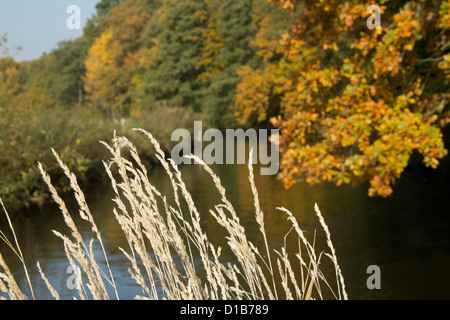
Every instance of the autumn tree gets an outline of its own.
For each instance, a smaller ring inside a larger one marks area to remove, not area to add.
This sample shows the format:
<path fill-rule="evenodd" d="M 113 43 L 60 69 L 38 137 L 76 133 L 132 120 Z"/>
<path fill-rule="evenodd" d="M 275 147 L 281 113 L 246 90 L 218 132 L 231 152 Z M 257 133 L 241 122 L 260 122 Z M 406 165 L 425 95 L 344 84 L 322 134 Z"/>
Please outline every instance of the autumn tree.
<path fill-rule="evenodd" d="M 202 41 L 201 54 L 198 58 L 198 68 L 202 68 L 203 72 L 197 78 L 205 85 L 204 109 L 213 125 L 224 128 L 237 125 L 234 115 L 234 107 L 236 96 L 236 86 L 241 80 L 241 74 L 238 70 L 245 66 L 251 69 L 261 64 L 262 60 L 279 59 L 282 51 L 278 47 L 280 33 L 287 31 L 291 19 L 287 19 L 283 11 L 277 7 L 271 6 L 267 0 L 237 1 L 231 1 L 206 0 L 207 9 L 201 16 L 206 21 L 205 26 L 200 29 L 201 34 L 198 38 Z"/>
<path fill-rule="evenodd" d="M 279 176 L 287 188 L 301 178 L 312 184 L 327 180 L 338 185 L 370 181 L 369 195 L 387 196 L 392 193 L 392 186 L 407 166 L 414 151 L 420 154 L 426 166 L 436 168 L 446 153 L 441 130 L 449 121 L 448 91 L 449 79 L 449 1 L 380 1 L 382 28 L 370 30 L 365 24 L 371 13 L 366 10 L 372 3 L 356 1 L 303 1 L 275 0 L 271 2 L 284 10 L 287 17 L 295 14 L 296 18 L 290 30 L 281 37 L 283 57 L 275 62 L 268 61 L 259 68 L 243 67 L 239 71 L 243 78 L 238 88 L 236 117 L 244 124 L 258 124 L 271 118 L 272 124 L 281 130 L 281 172 Z"/>
<path fill-rule="evenodd" d="M 0 87 L 0 110 L 2 113 L 7 111 L 7 109 L 16 95 L 22 90 L 21 74 L 23 67 L 21 64 L 8 57 L 0 58 L 0 80 L 2 84 Z"/>
<path fill-rule="evenodd" d="M 140 41 L 140 36 L 149 18 L 146 8 L 146 0 L 125 0 L 110 9 L 109 14 L 103 17 L 101 23 L 103 31 L 100 36 L 95 39 L 89 51 L 85 62 L 86 72 L 84 84 L 90 102 L 93 107 L 104 110 L 113 116 L 120 116 L 128 113 L 134 94 L 133 77 L 141 71 L 139 62 L 143 53 Z"/>
<path fill-rule="evenodd" d="M 23 81 L 22 81 L 24 65 L 16 61 L 9 55 L 9 51 L 7 47 L 7 33 L 0 35 L 0 84 L 1 82 L 0 91 L 0 117 L 3 118 L 9 113 L 13 112 L 16 105 L 17 95 L 23 91 Z"/>

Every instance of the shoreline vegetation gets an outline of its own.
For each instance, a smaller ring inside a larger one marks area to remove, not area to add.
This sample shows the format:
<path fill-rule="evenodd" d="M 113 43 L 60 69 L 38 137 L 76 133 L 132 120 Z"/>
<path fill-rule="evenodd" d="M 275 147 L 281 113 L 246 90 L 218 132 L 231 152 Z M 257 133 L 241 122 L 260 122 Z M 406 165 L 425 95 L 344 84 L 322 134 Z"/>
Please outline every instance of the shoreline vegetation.
<path fill-rule="evenodd" d="M 98 0 L 97 11 L 87 22 L 79 39 L 59 43 L 56 48 L 33 61 L 17 62 L 10 51 L 7 34 L 0 34 L 0 195 L 11 209 L 17 204 L 29 206 L 47 201 L 37 165 L 38 161 L 45 164 L 57 190 L 62 192 L 70 189 L 62 178 L 49 150 L 52 146 L 72 170 L 84 181 L 101 178 L 103 153 L 97 141 L 107 139 L 116 128 L 119 134 L 132 135 L 131 128 L 140 127 L 155 134 L 165 152 L 170 150 L 170 133 L 177 128 L 191 128 L 193 122 L 202 120 L 213 128 L 225 129 L 244 128 L 279 130 L 280 168 L 277 176 L 286 188 L 304 179 L 308 184 L 329 183 L 340 185 L 367 184 L 369 196 L 387 197 L 393 193 L 393 186 L 413 161 L 434 169 L 448 161 L 450 110 L 448 87 L 450 79 L 450 4 L 449 0 L 423 1 L 390 0 L 377 9 L 382 21 L 380 28 L 369 29 L 367 23 L 372 17 L 365 4 L 355 0 L 344 1 L 214 0 L 158 1 L 134 0 Z M 145 144 L 135 141 L 143 157 L 155 161 Z"/>
<path fill-rule="evenodd" d="M 58 192 L 65 193 L 71 190 L 59 172 L 59 168 L 53 158 L 51 148 L 57 150 L 63 160 L 79 177 L 80 183 L 85 187 L 105 178 L 101 162 L 107 155 L 99 141 L 108 139 L 117 128 L 118 133 L 130 135 L 136 138 L 136 142 L 147 165 L 156 164 L 157 160 L 146 142 L 132 131 L 132 127 L 141 127 L 156 133 L 162 148 L 166 153 L 170 153 L 171 148 L 174 144 L 170 139 L 172 131 L 178 128 L 191 128 L 194 120 L 203 119 L 202 115 L 183 108 L 173 108 L 157 107 L 139 118 L 129 117 L 118 119 L 104 117 L 101 113 L 84 106 L 79 106 L 68 109 L 60 108 L 48 108 L 40 109 L 20 118 L 13 114 L 0 118 L 0 123 L 5 130 L 0 130 L 0 174 L 2 181 L 0 188 L 0 195 L 10 210 L 16 211 L 43 205 L 50 201 L 46 187 L 41 178 L 37 163 L 40 162 L 47 167 L 48 172 L 54 177 L 54 184 Z"/>
<path fill-rule="evenodd" d="M 248 175 L 254 201 L 255 219 L 263 240 L 257 245 L 250 241 L 235 209 L 226 196 L 226 192 L 220 180 L 206 163 L 193 156 L 210 176 L 222 200 L 209 213 L 199 212 L 184 182 L 180 171 L 173 160 L 167 159 L 158 141 L 147 131 L 136 128 L 137 133 L 150 141 L 155 150 L 155 157 L 165 169 L 173 187 L 173 195 L 163 195 L 148 181 L 147 170 L 136 147 L 127 137 L 115 135 L 111 144 L 101 142 L 110 153 L 111 159 L 102 163 L 115 193 L 113 212 L 129 244 L 129 248 L 119 248 L 130 262 L 129 273 L 143 292 L 135 299 L 222 299 L 252 299 L 324 299 L 330 296 L 334 299 L 348 299 L 344 281 L 328 228 L 317 204 L 314 209 L 325 234 L 328 252 L 318 250 L 314 245 L 316 239 L 308 239 L 293 214 L 286 208 L 277 208 L 293 225 L 287 233 L 295 234 L 298 252 L 288 256 L 286 237 L 280 248 L 270 247 L 266 234 L 263 213 L 260 206 L 257 188 L 254 181 L 253 168 L 249 160 Z M 53 198 L 59 207 L 70 233 L 65 235 L 54 229 L 53 234 L 62 239 L 62 246 L 72 269 L 82 268 L 76 299 L 121 299 L 104 249 L 101 231 L 97 227 L 75 175 L 59 154 L 52 150 L 59 167 L 63 172 L 78 203 L 80 218 L 91 226 L 91 239 L 83 238 L 65 204 L 55 188 L 50 177 L 43 165 L 39 163 L 39 171 Z M 229 249 L 234 255 L 234 261 L 225 261 L 221 255 L 222 249 L 210 241 L 200 223 L 206 213 L 226 230 Z M 0 253 L 0 290 L 8 299 L 28 299 L 14 278 Z M 28 267 L 21 251 L 8 213 L 2 201 L 0 200 L 14 238 L 12 242 L 0 231 L 0 236 L 22 263 L 25 274 L 28 275 Z M 53 298 L 59 299 L 59 295 L 45 275 L 45 266 L 36 265 Z M 335 271 L 326 277 L 319 266 L 330 259 Z M 104 257 L 94 257 L 93 245 L 100 247 Z M 31 298 L 36 299 L 30 279 L 27 276 Z M 195 257 L 200 257 L 200 264 Z"/>
<path fill-rule="evenodd" d="M 193 121 L 204 121 L 205 130 L 212 127 L 203 114 L 184 108 L 159 106 L 137 118 L 129 116 L 119 119 L 104 117 L 104 115 L 86 106 L 78 106 L 67 109 L 56 107 L 38 109 L 26 116 L 17 117 L 13 114 L 0 118 L 0 123 L 5 130 L 0 130 L 0 174 L 2 181 L 0 188 L 0 196 L 9 209 L 14 212 L 43 206 L 51 201 L 40 175 L 37 163 L 40 162 L 47 167 L 48 173 L 54 177 L 54 187 L 63 195 L 71 191 L 52 156 L 51 148 L 55 149 L 66 164 L 79 178 L 80 185 L 84 187 L 94 186 L 106 177 L 100 162 L 108 155 L 98 141 L 107 140 L 116 129 L 119 134 L 131 135 L 135 139 L 145 165 L 160 165 L 146 141 L 132 131 L 132 127 L 140 127 L 155 133 L 163 151 L 169 156 L 177 142 L 170 140 L 174 130 L 182 128 L 193 132 Z M 423 164 L 423 157 L 417 153 L 413 153 L 406 169 L 431 170 Z M 433 170 L 448 170 L 450 166 L 450 157 L 446 156 L 441 160 L 438 168 Z M 443 132 L 445 142 L 449 141 L 450 129 L 446 128 Z"/>

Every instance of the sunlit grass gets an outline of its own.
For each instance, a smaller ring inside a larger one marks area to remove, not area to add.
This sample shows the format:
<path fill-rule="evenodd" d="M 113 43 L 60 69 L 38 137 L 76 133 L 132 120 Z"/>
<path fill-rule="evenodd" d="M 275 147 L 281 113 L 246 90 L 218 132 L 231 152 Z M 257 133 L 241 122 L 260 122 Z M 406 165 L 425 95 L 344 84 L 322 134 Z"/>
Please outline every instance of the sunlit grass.
<path fill-rule="evenodd" d="M 260 207 L 257 188 L 255 184 L 252 164 L 248 165 L 249 179 L 255 206 L 255 222 L 262 236 L 262 243 L 253 243 L 248 239 L 246 231 L 240 222 L 238 212 L 229 200 L 219 177 L 201 159 L 195 158 L 210 176 L 221 199 L 209 212 L 199 212 L 176 164 L 171 159 L 167 159 L 157 140 L 145 130 L 135 129 L 147 137 L 155 149 L 155 156 L 164 168 L 171 182 L 173 194 L 167 195 L 161 194 L 148 178 L 147 170 L 132 142 L 125 137 L 115 135 L 112 144 L 103 143 L 112 157 L 103 163 L 115 195 L 112 200 L 115 204 L 113 212 L 127 240 L 128 247 L 119 248 L 129 261 L 129 274 L 143 292 L 135 299 L 252 299 L 323 299 L 326 290 L 336 299 L 347 299 L 344 281 L 330 237 L 329 231 L 317 205 L 315 211 L 326 235 L 330 253 L 320 252 L 308 241 L 293 214 L 285 208 L 278 208 L 292 224 L 291 232 L 295 233 L 299 250 L 295 255 L 288 254 L 286 242 L 277 249 L 271 248 L 265 231 L 264 214 Z M 56 190 L 43 166 L 39 163 L 39 170 L 54 200 L 58 205 L 70 232 L 66 234 L 53 230 L 54 234 L 62 240 L 64 251 L 71 266 L 81 268 L 81 277 L 76 299 L 120 299 L 120 291 L 113 275 L 103 243 L 103 239 L 75 176 L 57 153 L 53 151 L 59 166 L 69 180 L 70 185 L 79 206 L 78 215 L 91 226 L 93 238 L 88 242 L 84 239 L 61 197 Z M 225 230 L 228 248 L 234 255 L 234 261 L 225 261 L 221 255 L 222 249 L 211 241 L 202 227 L 201 216 L 208 214 Z M 0 289 L 9 299 L 27 299 L 25 295 L 0 255 Z M 14 235 L 14 246 L 2 232 L 1 237 L 16 254 L 22 263 L 26 274 L 28 270 L 16 238 L 11 222 L 10 227 Z M 329 259 L 333 263 L 335 272 L 330 277 L 334 280 L 329 282 L 320 268 L 322 259 Z M 36 265 L 42 278 L 54 298 L 59 300 L 59 295 L 45 275 L 45 266 Z M 101 247 L 105 264 L 99 263 L 93 249 L 94 244 Z M 115 293 L 111 297 L 107 290 L 112 288 Z M 28 280 L 33 299 L 33 287 Z M 9 221 L 7 210 L 2 207 Z M 105 265 L 103 271 L 100 265 Z"/>

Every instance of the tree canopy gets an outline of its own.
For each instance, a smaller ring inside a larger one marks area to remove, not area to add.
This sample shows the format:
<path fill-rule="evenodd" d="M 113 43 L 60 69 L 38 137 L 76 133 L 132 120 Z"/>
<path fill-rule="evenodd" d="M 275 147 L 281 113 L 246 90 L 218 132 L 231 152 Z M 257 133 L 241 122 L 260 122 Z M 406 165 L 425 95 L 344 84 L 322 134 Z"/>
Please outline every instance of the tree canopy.
<path fill-rule="evenodd" d="M 449 121 L 450 41 L 450 0 L 410 1 L 380 0 L 381 28 L 369 29 L 366 22 L 372 14 L 366 10 L 372 3 L 358 1 L 268 0 L 103 0 L 97 4 L 97 14 L 89 19 L 81 38 L 60 43 L 56 49 L 36 60 L 20 63 L 7 56 L 6 36 L 0 37 L 0 80 L 0 112 L 21 118 L 24 112 L 53 107 L 68 110 L 83 105 L 111 119 L 126 118 L 138 119 L 160 108 L 174 108 L 201 113 L 210 125 L 223 129 L 237 126 L 280 129 L 280 178 L 287 188 L 302 179 L 312 184 L 325 181 L 340 184 L 370 183 L 368 194 L 386 196 L 392 193 L 392 186 L 415 156 L 427 166 L 435 169 L 447 154 L 443 132 Z"/>
<path fill-rule="evenodd" d="M 269 61 L 256 68 L 242 67 L 239 71 L 244 78 L 238 86 L 237 108 L 236 115 L 241 123 L 252 125 L 270 119 L 273 125 L 281 130 L 281 170 L 280 177 L 287 187 L 303 178 L 310 183 L 333 180 L 337 185 L 370 181 L 369 194 L 386 196 L 392 193 L 392 185 L 405 169 L 413 152 L 419 152 L 426 166 L 435 168 L 446 154 L 441 129 L 449 123 L 449 25 L 449 1 L 381 1 L 381 28 L 370 30 L 365 24 L 370 14 L 366 10 L 369 4 L 358 1 L 299 1 L 279 0 L 271 2 L 281 7 L 287 16 L 296 15 L 292 28 L 282 36 L 283 57 L 278 61 Z"/>

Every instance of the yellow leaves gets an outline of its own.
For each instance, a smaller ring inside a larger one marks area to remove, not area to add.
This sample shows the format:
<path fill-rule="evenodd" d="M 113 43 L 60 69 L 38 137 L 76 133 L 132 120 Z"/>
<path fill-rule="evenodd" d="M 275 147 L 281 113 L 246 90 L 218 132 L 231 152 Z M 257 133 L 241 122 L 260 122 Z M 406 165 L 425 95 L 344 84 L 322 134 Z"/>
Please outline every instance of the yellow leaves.
<path fill-rule="evenodd" d="M 382 28 L 377 28 L 376 30 L 375 28 L 374 35 L 379 36 L 383 34 Z"/>
<path fill-rule="evenodd" d="M 161 52 L 160 47 L 160 43 L 157 39 L 152 39 L 153 45 L 151 48 L 144 48 L 141 53 L 141 56 L 138 63 L 138 67 L 143 70 L 146 70 L 151 68 L 154 66 L 164 58 Z"/>
<path fill-rule="evenodd" d="M 95 73 L 104 66 L 111 65 L 113 62 L 113 58 L 110 53 L 109 49 L 111 41 L 113 38 L 113 34 L 110 30 L 101 34 L 100 37 L 95 39 L 94 43 L 90 49 L 89 48 L 88 57 L 89 57 L 86 61 L 86 67 L 88 71 Z"/>
<path fill-rule="evenodd" d="M 277 0 L 280 2 L 282 9 L 290 11 L 293 11 L 295 8 L 293 1 L 289 0 Z"/>
<path fill-rule="evenodd" d="M 354 85 L 358 84 L 358 77 L 356 75 L 352 75 L 350 78 L 350 82 L 353 86 Z"/>
<path fill-rule="evenodd" d="M 22 86 L 20 82 L 21 73 L 23 68 L 23 65 L 15 61 L 11 58 L 0 58 L 0 83 L 1 81 L 0 90 L 0 108 L 4 103 L 4 106 L 12 101 L 13 97 L 21 90 Z"/>
<path fill-rule="evenodd" d="M 113 34 L 110 30 L 101 34 L 100 37 L 96 38 L 88 53 L 88 57 L 85 62 L 87 72 L 86 76 L 88 80 L 95 78 L 102 70 L 112 65 L 114 60 L 110 53 L 109 47 L 111 42 L 113 38 Z"/>
<path fill-rule="evenodd" d="M 207 69 L 197 77 L 201 83 L 205 83 L 215 75 L 221 72 L 222 67 L 217 62 L 217 58 L 221 49 L 224 45 L 223 35 L 219 31 L 217 24 L 219 20 L 219 10 L 210 10 L 209 13 L 203 10 L 201 13 L 203 17 L 202 20 L 205 21 L 205 25 L 195 29 L 200 33 L 197 37 L 192 36 L 190 40 L 202 42 L 201 51 L 201 55 L 197 57 L 197 69 Z"/>
<path fill-rule="evenodd" d="M 446 78 L 449 79 L 450 79 L 450 53 L 449 53 L 445 55 L 444 54 L 443 59 L 438 65 L 439 68 L 445 71 Z"/>
<path fill-rule="evenodd" d="M 450 27 L 450 0 L 445 0 L 443 1 L 442 1 L 439 9 L 439 13 L 440 17 L 438 25 L 440 28 L 447 29 L 447 31 Z"/>
<path fill-rule="evenodd" d="M 434 168 L 447 153 L 438 123 L 445 124 L 450 121 L 450 116 L 444 111 L 445 93 L 430 94 L 423 71 L 417 69 L 417 56 L 426 51 L 438 50 L 445 42 L 436 47 L 419 48 L 416 44 L 424 32 L 424 41 L 433 26 L 427 25 L 427 30 L 422 30 L 422 23 L 431 11 L 424 3 L 408 2 L 394 13 L 382 9 L 387 16 L 383 18 L 383 28 L 369 32 L 360 29 L 361 24 L 355 22 L 367 16 L 366 8 L 355 0 L 336 5 L 335 1 L 305 1 L 299 19 L 290 32 L 284 35 L 283 42 L 286 47 L 284 58 L 276 65 L 270 65 L 265 69 L 278 70 L 276 78 L 273 72 L 268 73 L 273 80 L 267 81 L 267 86 L 248 95 L 253 107 L 259 103 L 250 99 L 260 93 L 276 92 L 279 96 L 280 115 L 271 122 L 281 130 L 281 172 L 280 177 L 287 187 L 300 177 L 311 183 L 330 181 L 339 184 L 370 181 L 369 195 L 389 196 L 392 192 L 391 185 L 398 179 L 408 164 L 410 155 L 416 150 L 423 155 L 425 164 Z M 450 54 L 438 59 L 441 70 L 450 70 Z M 339 38 L 344 30 L 347 38 L 339 42 L 337 54 L 331 51 Z M 444 16 L 448 10 L 442 4 L 440 15 Z M 316 19 L 319 15 L 327 17 L 326 21 Z"/>
<path fill-rule="evenodd" d="M 337 52 L 339 49 L 336 42 L 334 42 L 330 44 L 328 43 L 324 43 L 322 47 L 323 47 L 324 50 L 326 50 L 330 49 Z"/>
<path fill-rule="evenodd" d="M 247 123 L 252 120 L 260 121 L 264 120 L 267 114 L 269 99 L 268 97 L 269 93 L 269 88 L 266 77 L 258 72 L 253 70 L 247 66 L 243 66 L 238 69 L 238 75 L 243 77 L 241 82 L 237 86 L 237 96 L 235 102 L 237 107 L 235 113 L 236 118 L 242 123 Z"/>
<path fill-rule="evenodd" d="M 439 164 L 439 162 L 436 158 L 430 157 L 425 157 L 424 159 L 424 163 L 427 164 L 425 165 L 434 169 L 436 169 Z"/>
<path fill-rule="evenodd" d="M 401 12 L 394 15 L 394 22 L 398 31 L 397 36 L 406 38 L 410 37 L 412 33 L 412 29 L 417 26 L 417 22 L 413 20 L 414 12 L 408 9 L 406 9 Z"/>
<path fill-rule="evenodd" d="M 296 150 L 296 152 L 288 152 L 290 161 L 284 161 L 282 165 L 285 169 L 280 177 L 289 186 L 295 180 L 294 176 L 304 175 L 308 183 L 317 183 L 321 181 L 333 181 L 338 185 L 358 181 L 370 180 L 369 195 L 389 196 L 392 192 L 391 184 L 401 175 L 408 163 L 409 157 L 413 150 L 417 150 L 424 155 L 424 164 L 434 168 L 439 164 L 438 159 L 442 158 L 447 152 L 444 148 L 440 131 L 434 127 L 432 118 L 425 121 L 422 114 L 414 113 L 404 108 L 413 95 L 409 94 L 398 97 L 395 102 L 396 108 L 389 107 L 386 103 L 369 101 L 353 109 L 354 113 L 349 116 L 341 116 L 333 118 L 322 118 L 319 114 L 305 111 L 298 112 L 292 117 L 288 119 L 278 118 L 273 121 L 274 125 L 280 128 L 283 139 L 282 152 Z M 371 142 L 372 132 L 376 132 L 380 138 Z"/>
<path fill-rule="evenodd" d="M 307 117 L 305 118 L 307 118 L 309 123 L 316 121 L 316 120 L 319 116 L 319 114 L 317 113 L 306 113 Z"/>
<path fill-rule="evenodd" d="M 90 96 L 90 100 L 94 107 L 101 107 L 101 100 L 105 98 L 108 94 L 108 90 L 110 90 L 109 83 L 106 83 L 105 80 L 115 67 L 115 63 L 112 49 L 113 45 L 113 33 L 110 31 L 106 31 L 96 38 L 88 53 L 85 63 L 86 72 L 85 79 L 85 90 Z"/>
<path fill-rule="evenodd" d="M 412 51 L 413 49 L 413 45 L 410 43 L 406 44 L 406 46 L 405 44 L 404 49 L 408 51 Z"/>
<path fill-rule="evenodd" d="M 404 51 L 413 51 L 414 49 L 415 42 L 421 38 L 421 26 L 417 19 L 415 21 L 415 12 L 409 9 L 408 10 L 407 5 L 400 12 L 394 15 L 393 25 L 387 28 L 383 36 L 382 41 L 379 41 L 375 38 L 362 38 L 364 42 L 356 43 L 355 47 L 361 50 L 364 55 L 368 54 L 368 49 L 363 47 L 365 43 L 373 43 L 368 46 L 376 50 L 373 58 L 374 74 L 374 78 L 377 79 L 384 74 L 394 76 L 398 74 L 402 71 L 400 67 L 403 61 Z"/>
<path fill-rule="evenodd" d="M 94 41 L 88 52 L 85 62 L 86 73 L 84 79 L 84 85 L 88 100 L 93 107 L 105 109 L 110 114 L 116 116 L 122 116 L 130 110 L 130 105 L 139 101 L 136 92 L 143 88 L 143 81 L 139 72 L 149 67 L 161 58 L 157 41 L 153 39 L 153 43 L 148 43 L 148 47 L 144 48 L 140 43 L 141 33 L 149 19 L 149 15 L 146 11 L 147 4 L 145 0 L 135 0 L 131 1 L 124 1 L 112 8 L 108 15 L 104 18 L 102 32 Z"/>
<path fill-rule="evenodd" d="M 148 43 L 148 47 L 144 48 L 140 43 L 143 30 L 150 18 L 147 12 L 147 2 L 143 0 L 135 0 L 131 1 L 124 1 L 112 8 L 103 21 L 102 33 L 94 41 L 88 52 L 85 62 L 86 73 L 84 79 L 84 86 L 87 93 L 87 97 L 91 105 L 96 108 L 102 108 L 113 115 L 122 116 L 134 101 L 139 99 L 136 94 L 136 89 L 143 87 L 143 81 L 137 73 L 151 66 L 157 59 L 161 58 L 157 42 L 153 38 L 153 43 Z"/>
<path fill-rule="evenodd" d="M 389 196 L 393 191 L 391 187 L 389 185 L 389 181 L 386 181 L 386 179 L 382 179 L 379 175 L 375 175 L 370 181 L 370 183 L 369 196 L 373 196 L 378 195 L 385 197 Z"/>

